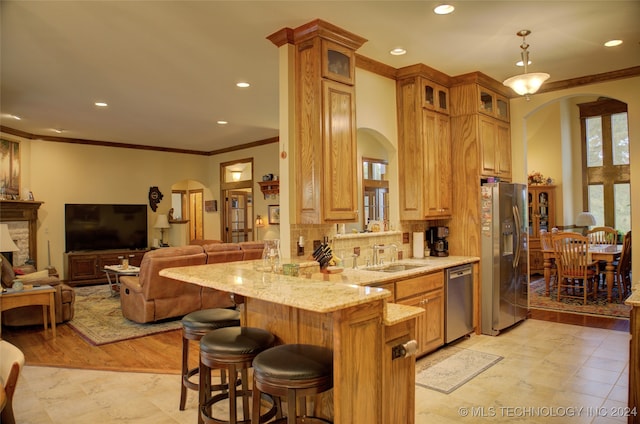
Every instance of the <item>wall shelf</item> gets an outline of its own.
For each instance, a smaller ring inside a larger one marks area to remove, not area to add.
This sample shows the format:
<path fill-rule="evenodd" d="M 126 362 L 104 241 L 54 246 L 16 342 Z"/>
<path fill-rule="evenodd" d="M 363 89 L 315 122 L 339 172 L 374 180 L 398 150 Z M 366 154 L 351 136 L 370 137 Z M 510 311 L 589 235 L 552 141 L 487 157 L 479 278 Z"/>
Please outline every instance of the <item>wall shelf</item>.
<path fill-rule="evenodd" d="M 263 194 L 266 200 L 268 194 L 269 195 L 275 195 L 279 194 L 279 180 L 272 180 L 268 181 L 259 181 L 258 183 Z"/>

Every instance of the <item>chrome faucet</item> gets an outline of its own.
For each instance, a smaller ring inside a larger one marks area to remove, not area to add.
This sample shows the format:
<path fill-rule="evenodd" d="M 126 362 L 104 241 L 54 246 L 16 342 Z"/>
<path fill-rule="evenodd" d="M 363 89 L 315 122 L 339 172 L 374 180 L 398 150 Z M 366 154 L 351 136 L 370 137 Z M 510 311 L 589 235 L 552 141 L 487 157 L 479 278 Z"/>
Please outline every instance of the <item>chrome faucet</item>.
<path fill-rule="evenodd" d="M 387 245 L 381 245 L 375 244 L 372 246 L 373 254 L 373 266 L 384 265 L 384 259 L 379 256 L 379 252 L 384 252 L 388 248 L 392 248 L 394 252 L 391 257 L 391 263 L 395 262 L 395 257 L 396 259 L 398 249 L 396 244 L 391 243 Z"/>

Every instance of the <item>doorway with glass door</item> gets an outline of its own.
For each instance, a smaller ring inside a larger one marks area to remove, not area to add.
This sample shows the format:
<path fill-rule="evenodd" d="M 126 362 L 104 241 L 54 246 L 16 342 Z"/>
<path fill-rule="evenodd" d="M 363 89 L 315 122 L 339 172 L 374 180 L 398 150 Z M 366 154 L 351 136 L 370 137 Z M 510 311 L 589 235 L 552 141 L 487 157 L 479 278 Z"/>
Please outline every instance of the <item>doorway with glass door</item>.
<path fill-rule="evenodd" d="M 253 192 L 252 185 L 253 179 L 252 164 L 252 159 L 245 159 L 239 161 L 229 162 L 221 164 L 221 194 L 224 201 L 224 206 L 222 209 L 222 237 L 224 242 L 235 243 L 254 240 L 253 227 Z"/>

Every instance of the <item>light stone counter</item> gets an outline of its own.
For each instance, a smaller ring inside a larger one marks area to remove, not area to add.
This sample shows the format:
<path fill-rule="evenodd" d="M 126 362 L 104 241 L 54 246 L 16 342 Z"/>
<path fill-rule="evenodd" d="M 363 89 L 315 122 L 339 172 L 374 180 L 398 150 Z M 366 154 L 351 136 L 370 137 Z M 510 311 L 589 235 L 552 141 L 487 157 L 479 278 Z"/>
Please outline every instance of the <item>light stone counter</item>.
<path fill-rule="evenodd" d="M 160 273 L 162 276 L 252 298 L 314 312 L 325 313 L 332 312 L 358 305 L 388 298 L 392 294 L 387 290 L 353 284 L 337 284 L 331 281 L 314 280 L 254 270 L 254 261 L 247 261 L 163 269 Z"/>
<path fill-rule="evenodd" d="M 636 307 L 640 307 L 640 289 L 633 291 L 631 295 L 625 300 L 625 304 L 630 305 Z"/>
<path fill-rule="evenodd" d="M 304 277 L 316 280 L 327 281 L 339 283 L 353 284 L 362 286 L 369 285 L 376 285 L 408 278 L 421 274 L 437 271 L 456 266 L 471 263 L 477 262 L 481 259 L 477 257 L 461 256 L 449 256 L 447 257 L 427 257 L 420 259 L 406 259 L 400 260 L 392 264 L 388 264 L 385 266 L 406 264 L 421 267 L 391 273 L 387 272 L 376 271 L 375 267 L 366 268 L 363 266 L 353 269 L 346 266 L 342 272 L 335 274 L 330 274 L 319 272 L 308 274 L 300 274 Z"/>

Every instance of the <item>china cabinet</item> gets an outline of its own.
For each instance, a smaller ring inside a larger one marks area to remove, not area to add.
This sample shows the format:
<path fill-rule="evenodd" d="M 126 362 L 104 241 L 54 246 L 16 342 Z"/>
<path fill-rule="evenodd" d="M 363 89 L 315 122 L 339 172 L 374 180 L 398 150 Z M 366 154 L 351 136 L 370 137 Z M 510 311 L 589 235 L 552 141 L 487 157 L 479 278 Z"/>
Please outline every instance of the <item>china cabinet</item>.
<path fill-rule="evenodd" d="M 399 109 L 398 114 L 399 137 L 398 142 L 398 159 L 403 165 L 399 170 L 400 216 L 402 220 L 414 220 L 447 218 L 451 216 L 452 187 L 451 182 L 451 132 L 450 125 L 448 91 L 443 85 L 448 81 L 448 77 L 424 65 L 402 68 L 399 72 L 397 87 Z M 444 84 L 435 83 L 433 79 L 438 79 Z"/>
<path fill-rule="evenodd" d="M 549 185 L 528 185 L 528 206 L 529 230 L 530 274 L 542 273 L 544 269 L 543 256 L 541 251 L 540 230 L 549 231 L 555 226 L 555 186 Z"/>

